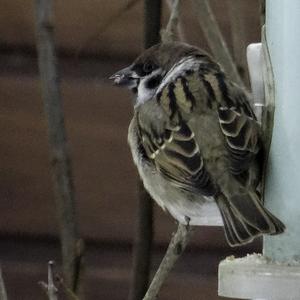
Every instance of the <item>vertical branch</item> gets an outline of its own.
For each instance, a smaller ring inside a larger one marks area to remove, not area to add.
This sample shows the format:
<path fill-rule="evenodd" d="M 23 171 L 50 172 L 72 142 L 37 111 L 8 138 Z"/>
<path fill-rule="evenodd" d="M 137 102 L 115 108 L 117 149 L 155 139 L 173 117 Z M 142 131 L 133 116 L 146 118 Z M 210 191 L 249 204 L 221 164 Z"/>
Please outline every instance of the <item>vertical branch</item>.
<path fill-rule="evenodd" d="M 151 265 L 151 249 L 153 238 L 153 201 L 149 195 L 144 188 L 142 182 L 140 182 L 138 188 L 139 197 L 138 202 L 138 207 L 136 225 L 136 234 L 134 243 L 133 254 L 133 265 L 132 282 L 129 295 L 129 300 L 141 300 L 145 294 L 148 288 Z"/>
<path fill-rule="evenodd" d="M 246 40 L 246 25 L 244 16 L 243 12 L 244 2 L 240 1 L 229 1 L 228 4 L 228 8 L 230 19 L 231 31 L 232 35 L 233 47 L 234 58 L 240 74 L 244 80 L 244 82 L 248 82 L 249 78 L 248 77 L 246 57 L 246 51 L 247 47 Z"/>
<path fill-rule="evenodd" d="M 4 281 L 2 273 L 2 270 L 0 266 L 0 300 L 7 300 L 8 298 L 7 299 L 7 294 Z"/>
<path fill-rule="evenodd" d="M 151 198 L 144 188 L 141 182 L 140 182 L 138 187 L 139 199 L 136 228 L 136 233 L 133 251 L 133 271 L 132 284 L 130 289 L 129 298 L 131 300 L 140 300 L 146 292 L 148 287 L 151 264 L 151 249 L 153 237 L 153 202 Z M 161 0 L 145 0 L 144 7 L 144 48 L 146 49 L 159 42 L 160 38 L 159 34 L 161 25 Z"/>
<path fill-rule="evenodd" d="M 214 15 L 209 4 L 208 0 L 193 0 L 194 9 L 196 13 L 197 18 L 200 25 L 206 38 L 210 48 L 215 57 L 220 63 L 228 73 L 232 80 L 241 86 L 245 86 L 238 72 L 228 48 L 219 27 Z"/>
<path fill-rule="evenodd" d="M 48 124 L 48 132 L 52 170 L 54 182 L 56 207 L 59 221 L 64 276 L 67 286 L 76 292 L 81 254 L 78 253 L 77 245 L 78 239 L 78 233 L 75 215 L 75 205 L 73 183 L 70 155 L 68 149 L 64 121 L 63 107 L 60 89 L 60 82 L 57 69 L 57 60 L 55 52 L 54 43 L 53 4 L 53 0 L 36 0 L 36 23 L 37 41 L 38 59 L 41 82 L 42 94 L 44 105 L 44 109 Z"/>
<path fill-rule="evenodd" d="M 181 2 L 177 0 L 167 0 L 167 5 L 170 11 L 170 17 L 169 22 L 165 31 L 163 32 L 169 32 L 170 36 L 162 37 L 165 42 L 169 40 L 175 40 L 176 36 L 176 32 L 177 30 L 178 40 L 182 41 L 186 40 L 185 39 L 183 28 L 181 23 L 180 25 L 179 15 L 180 11 L 179 10 Z"/>
<path fill-rule="evenodd" d="M 158 43 L 159 43 L 160 39 L 159 32 L 160 34 L 161 22 L 161 0 L 145 0 L 144 5 L 144 48 L 146 49 Z"/>
<path fill-rule="evenodd" d="M 167 42 L 174 41 L 176 38 L 177 29 L 179 21 L 180 6 L 181 0 L 173 0 L 172 2 L 172 6 L 170 10 L 170 15 L 168 23 L 165 30 L 162 30 L 161 38 L 163 42 Z"/>
<path fill-rule="evenodd" d="M 153 300 L 157 299 L 158 294 L 163 284 L 167 278 L 169 274 L 173 268 L 176 262 L 183 252 L 187 245 L 192 233 L 192 229 L 188 224 L 189 220 L 187 220 L 187 225 L 179 224 L 176 232 L 173 236 L 170 242 L 166 253 L 158 269 L 153 278 L 148 290 L 143 299 L 144 300 Z M 172 4 L 171 12 L 169 20 L 166 29 L 162 33 L 162 42 L 168 42 L 173 41 L 175 37 L 175 33 L 177 29 L 179 17 L 179 8 L 180 0 L 174 0 Z"/>

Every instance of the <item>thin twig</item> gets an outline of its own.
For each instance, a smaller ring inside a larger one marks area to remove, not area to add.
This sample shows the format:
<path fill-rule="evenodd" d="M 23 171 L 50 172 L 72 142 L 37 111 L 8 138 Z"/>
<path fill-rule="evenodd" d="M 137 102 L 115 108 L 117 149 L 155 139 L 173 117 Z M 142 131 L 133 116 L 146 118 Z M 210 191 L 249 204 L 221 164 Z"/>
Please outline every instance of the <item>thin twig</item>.
<path fill-rule="evenodd" d="M 169 20 L 165 30 L 162 30 L 161 35 L 161 39 L 164 43 L 173 41 L 177 38 L 176 37 L 177 28 L 179 20 L 180 6 L 181 1 L 179 0 L 173 0 L 172 8 L 170 14 Z"/>
<path fill-rule="evenodd" d="M 37 40 L 38 60 L 41 79 L 42 95 L 44 103 L 44 109 L 48 124 L 48 131 L 51 161 L 52 170 L 55 190 L 55 198 L 57 213 L 59 221 L 64 276 L 67 284 L 73 291 L 77 292 L 77 281 L 80 262 L 82 254 L 78 254 L 77 244 L 79 239 L 75 215 L 75 204 L 72 172 L 71 171 L 71 161 L 67 141 L 64 123 L 63 107 L 60 89 L 60 82 L 57 69 L 57 61 L 54 44 L 53 0 L 36 0 L 36 22 Z"/>
<path fill-rule="evenodd" d="M 259 3 L 259 9 L 260 19 L 260 23 L 261 27 L 265 24 L 265 20 L 266 14 L 265 16 L 266 10 L 266 0 L 260 0 Z"/>
<path fill-rule="evenodd" d="M 9 299 L 7 298 L 7 294 L 4 281 L 1 266 L 0 268 L 0 300 L 5 300 Z"/>
<path fill-rule="evenodd" d="M 180 20 L 180 18 L 178 18 L 177 30 L 178 32 L 178 40 L 183 41 L 187 40 L 186 39 L 182 23 Z M 167 0 L 167 5 L 170 11 L 171 12 L 173 8 L 173 4 L 175 0 Z"/>
<path fill-rule="evenodd" d="M 157 297 L 161 287 L 164 282 L 180 256 L 183 252 L 190 238 L 193 231 L 191 227 L 187 225 L 179 224 L 178 225 L 177 231 L 172 238 L 165 255 L 159 267 L 143 300 L 153 300 Z"/>
<path fill-rule="evenodd" d="M 234 82 L 244 87 L 244 84 L 238 72 L 235 64 L 233 60 L 223 36 L 213 13 L 209 4 L 208 0 L 193 0 L 194 9 L 199 23 L 204 34 L 206 38 L 210 48 L 216 58 L 224 68 Z"/>
<path fill-rule="evenodd" d="M 49 300 L 58 300 L 58 295 L 57 297 L 58 290 L 55 285 L 54 282 L 54 263 L 53 261 L 49 261 L 48 264 L 48 281 L 47 283 L 42 281 L 40 282 L 39 283 L 47 295 Z"/>
<path fill-rule="evenodd" d="M 227 4 L 230 20 L 231 29 L 232 37 L 233 51 L 235 62 L 238 67 L 239 74 L 243 78 L 243 82 L 249 83 L 248 73 L 248 69 L 246 59 L 246 51 L 247 47 L 246 34 L 246 28 L 245 15 L 243 10 L 244 6 L 244 2 L 240 1 L 231 1 Z"/>

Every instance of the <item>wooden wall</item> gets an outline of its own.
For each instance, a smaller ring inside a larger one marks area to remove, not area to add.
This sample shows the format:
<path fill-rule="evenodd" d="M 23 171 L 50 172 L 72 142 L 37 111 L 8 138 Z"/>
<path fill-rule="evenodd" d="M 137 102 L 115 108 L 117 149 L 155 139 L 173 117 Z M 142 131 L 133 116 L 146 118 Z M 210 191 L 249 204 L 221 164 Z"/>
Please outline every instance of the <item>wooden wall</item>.
<path fill-rule="evenodd" d="M 99 0 L 62 0 L 55 2 L 56 38 L 60 61 L 66 124 L 73 164 L 80 228 L 82 235 L 85 239 L 107 244 L 130 245 L 133 238 L 137 199 L 136 194 L 137 174 L 132 162 L 127 143 L 127 129 L 132 113 L 131 96 L 127 91 L 113 87 L 107 79 L 113 72 L 127 65 L 142 50 L 143 40 L 143 8 L 142 1 L 120 14 L 121 7 L 130 1 L 116 0 L 111 1 Z M 33 1 L 15 0 L 0 0 L 0 238 L 2 245 L 6 237 L 57 237 L 57 228 L 48 155 L 47 132 L 43 111 L 35 49 L 35 38 Z M 230 252 L 220 228 L 200 228 L 192 244 L 199 249 L 225 249 Z M 183 24 L 186 40 L 209 50 L 194 16 L 189 1 L 183 1 Z M 247 23 L 246 41 L 251 42 L 259 41 L 259 26 L 258 1 L 237 0 L 244 3 L 242 12 Z M 175 225 L 175 221 L 155 207 L 155 244 L 166 244 Z M 212 4 L 231 50 L 232 48 L 229 19 L 226 8 L 230 1 L 213 0 Z M 4 247 L 0 255 L 9 255 L 10 248 Z M 216 271 L 213 284 L 208 286 L 216 288 Z M 174 287 L 184 278 L 179 276 L 179 281 L 173 281 Z M 164 23 L 168 15 L 164 9 Z M 170 300 L 175 295 L 170 292 Z"/>
<path fill-rule="evenodd" d="M 115 18 L 127 1 L 65 0 L 55 2 L 56 39 L 58 49 L 61 53 L 62 89 L 65 105 L 66 123 L 73 160 L 80 224 L 83 235 L 95 239 L 113 239 L 130 240 L 132 236 L 136 203 L 136 172 L 133 166 L 127 144 L 127 128 L 131 115 L 130 95 L 125 91 L 112 86 L 107 79 L 110 74 L 129 63 L 130 59 L 139 53 L 142 46 L 142 17 L 143 9 L 142 0 Z M 0 0 L 0 91 L 0 145 L 1 172 L 0 177 L 0 229 L 4 232 L 39 234 L 56 234 L 56 227 L 54 216 L 53 197 L 49 167 L 46 128 L 44 118 L 35 56 L 34 1 L 14 0 Z M 190 1 L 184 1 L 183 14 L 183 26 L 187 40 L 207 48 L 199 27 L 191 12 Z M 257 1 L 252 1 L 250 6 L 245 0 L 244 14 L 251 27 L 246 34 L 249 41 L 259 40 L 258 27 Z M 158 210 L 156 214 L 156 235 L 158 241 L 164 241 L 174 225 L 172 220 Z M 212 1 L 222 29 L 231 45 L 229 20 L 226 10 L 227 1 Z M 224 242 L 223 235 L 219 233 L 218 240 Z"/>

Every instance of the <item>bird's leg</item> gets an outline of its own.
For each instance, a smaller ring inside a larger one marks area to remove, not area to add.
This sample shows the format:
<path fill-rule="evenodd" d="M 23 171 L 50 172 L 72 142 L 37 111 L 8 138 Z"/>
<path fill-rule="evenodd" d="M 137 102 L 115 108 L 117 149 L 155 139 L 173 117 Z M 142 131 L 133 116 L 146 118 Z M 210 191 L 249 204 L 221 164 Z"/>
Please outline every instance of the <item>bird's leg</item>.
<path fill-rule="evenodd" d="M 179 255 L 184 251 L 182 250 L 184 250 L 182 245 L 182 241 L 178 241 L 178 244 L 177 242 L 175 250 L 178 256 Z M 186 224 L 185 225 L 186 233 L 187 235 L 190 229 L 190 219 L 191 221 L 190 217 L 186 216 L 185 217 Z"/>
<path fill-rule="evenodd" d="M 185 216 L 185 218 L 187 230 L 189 229 L 190 225 L 191 218 L 187 216 Z"/>

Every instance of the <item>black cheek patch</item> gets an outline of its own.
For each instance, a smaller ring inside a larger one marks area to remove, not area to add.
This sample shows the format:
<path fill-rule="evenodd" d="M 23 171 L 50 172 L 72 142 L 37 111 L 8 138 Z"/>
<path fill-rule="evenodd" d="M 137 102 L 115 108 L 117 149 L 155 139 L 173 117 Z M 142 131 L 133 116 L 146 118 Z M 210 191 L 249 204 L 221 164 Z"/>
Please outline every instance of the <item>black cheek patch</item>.
<path fill-rule="evenodd" d="M 140 64 L 135 64 L 132 69 L 139 77 L 142 77 L 146 75 L 146 74 L 143 69 L 143 64 L 139 63 Z"/>
<path fill-rule="evenodd" d="M 146 83 L 146 87 L 149 89 L 153 89 L 158 86 L 161 82 L 162 80 L 162 76 L 160 75 L 156 75 L 158 76 L 155 76 L 149 79 Z"/>

